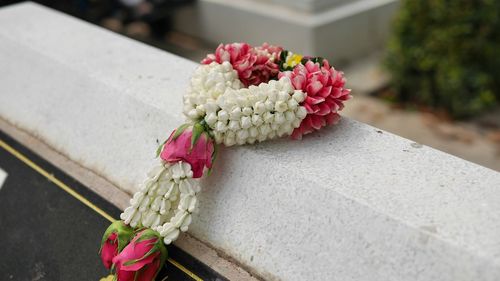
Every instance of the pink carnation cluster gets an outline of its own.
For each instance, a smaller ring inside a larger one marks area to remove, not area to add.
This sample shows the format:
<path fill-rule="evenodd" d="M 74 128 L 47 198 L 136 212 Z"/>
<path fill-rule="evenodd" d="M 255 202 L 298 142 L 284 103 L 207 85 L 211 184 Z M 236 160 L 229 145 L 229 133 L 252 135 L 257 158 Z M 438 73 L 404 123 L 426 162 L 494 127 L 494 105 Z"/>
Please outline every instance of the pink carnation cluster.
<path fill-rule="evenodd" d="M 292 138 L 299 139 L 304 135 L 319 129 L 324 126 L 334 124 L 339 120 L 340 116 L 338 113 L 343 107 L 343 103 L 351 98 L 349 89 L 344 89 L 345 81 L 343 72 L 337 71 L 329 65 L 328 60 L 323 60 L 322 65 L 309 61 L 304 65 L 300 64 L 296 65 L 292 71 L 279 72 L 279 78 L 285 76 L 291 79 L 293 87 L 297 90 L 301 90 L 308 95 L 301 105 L 305 107 L 307 111 L 307 115 L 298 128 L 293 131 Z"/>
<path fill-rule="evenodd" d="M 255 48 L 246 43 L 233 43 L 229 44 L 220 44 L 217 48 L 214 54 L 209 54 L 206 58 L 202 60 L 201 64 L 209 64 L 213 62 L 221 63 L 225 61 L 230 62 L 233 68 L 237 71 L 240 81 L 247 87 L 251 85 L 258 85 L 261 83 L 265 83 L 278 75 L 279 71 L 279 67 L 277 61 L 282 48 L 265 43 L 261 46 Z"/>

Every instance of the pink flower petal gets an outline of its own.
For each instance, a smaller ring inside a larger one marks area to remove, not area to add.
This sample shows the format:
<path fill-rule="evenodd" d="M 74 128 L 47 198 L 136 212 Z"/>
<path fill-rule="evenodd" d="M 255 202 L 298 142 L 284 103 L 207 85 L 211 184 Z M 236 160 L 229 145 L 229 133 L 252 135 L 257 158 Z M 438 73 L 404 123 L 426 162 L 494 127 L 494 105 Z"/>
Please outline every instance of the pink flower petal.
<path fill-rule="evenodd" d="M 160 260 L 161 259 L 157 258 L 155 260 L 141 271 L 139 277 L 138 275 L 137 281 L 153 281 L 153 279 L 156 275 L 160 268 Z"/>
<path fill-rule="evenodd" d="M 296 76 L 294 77 L 293 77 L 291 82 L 292 82 L 293 87 L 297 90 L 301 90 L 304 89 L 304 85 L 306 80 L 304 76 Z"/>
<path fill-rule="evenodd" d="M 299 139 L 303 135 L 310 133 L 327 125 L 337 122 L 340 117 L 337 112 L 342 109 L 346 100 L 350 99 L 350 90 L 344 88 L 345 83 L 345 79 L 342 72 L 338 71 L 331 67 L 328 61 L 324 60 L 322 65 L 309 61 L 304 65 L 300 64 L 294 67 L 293 71 L 287 71 L 278 75 L 280 78 L 284 76 L 289 77 L 294 88 L 302 90 L 306 93 L 306 99 L 300 104 L 306 108 L 307 115 L 298 128 L 293 131 L 292 138 Z"/>
<path fill-rule="evenodd" d="M 172 134 L 167 141 L 160 155 L 161 159 L 170 163 L 175 163 L 180 161 L 184 161 L 190 164 L 192 169 L 194 178 L 202 177 L 205 166 L 209 169 L 212 165 L 212 155 L 214 151 L 214 147 L 213 140 L 207 136 L 207 135 L 204 131 L 192 148 L 191 138 L 193 134 L 191 126 L 183 132 L 174 140 Z"/>
<path fill-rule="evenodd" d="M 312 81 L 312 82 L 308 84 L 306 88 L 306 92 L 308 93 L 308 96 L 314 96 L 323 88 L 323 84 L 319 81 Z"/>

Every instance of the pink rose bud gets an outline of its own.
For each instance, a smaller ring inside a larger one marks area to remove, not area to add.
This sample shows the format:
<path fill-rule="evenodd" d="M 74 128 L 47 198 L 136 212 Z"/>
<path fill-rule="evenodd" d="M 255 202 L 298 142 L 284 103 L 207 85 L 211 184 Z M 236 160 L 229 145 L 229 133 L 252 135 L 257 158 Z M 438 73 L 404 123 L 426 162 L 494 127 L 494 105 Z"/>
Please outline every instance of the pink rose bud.
<path fill-rule="evenodd" d="M 151 229 L 145 229 L 138 233 L 132 240 L 113 260 L 116 269 L 117 281 L 153 281 L 165 262 L 167 257 L 167 250 L 158 232 Z"/>
<path fill-rule="evenodd" d="M 182 161 L 189 163 L 193 172 L 193 178 L 198 178 L 202 176 L 205 166 L 209 169 L 212 167 L 213 160 L 215 156 L 214 151 L 214 144 L 213 140 L 205 130 L 202 124 L 197 123 L 193 125 L 185 124 L 174 131 L 168 139 L 161 152 L 160 157 L 165 161 L 171 163 Z"/>
<path fill-rule="evenodd" d="M 103 263 L 106 268 L 110 269 L 112 265 L 112 260 L 129 242 L 132 238 L 133 234 L 133 229 L 123 223 L 123 221 L 114 221 L 108 228 L 103 236 L 99 252 Z"/>

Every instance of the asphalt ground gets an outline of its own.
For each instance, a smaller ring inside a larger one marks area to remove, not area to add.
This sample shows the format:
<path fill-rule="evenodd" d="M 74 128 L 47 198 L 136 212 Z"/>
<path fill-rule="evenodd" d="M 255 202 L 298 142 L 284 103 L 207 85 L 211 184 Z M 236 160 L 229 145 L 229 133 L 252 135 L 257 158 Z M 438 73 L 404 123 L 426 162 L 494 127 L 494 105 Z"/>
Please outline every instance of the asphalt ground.
<path fill-rule="evenodd" d="M 102 264 L 98 252 L 102 235 L 112 219 L 118 218 L 121 211 L 101 197 L 8 136 L 0 130 L 0 280 L 48 280 L 52 281 L 63 280 L 99 280 L 109 274 Z M 210 268 L 175 246 L 168 246 L 169 258 L 156 280 L 178 281 L 191 280 L 226 280 Z"/>

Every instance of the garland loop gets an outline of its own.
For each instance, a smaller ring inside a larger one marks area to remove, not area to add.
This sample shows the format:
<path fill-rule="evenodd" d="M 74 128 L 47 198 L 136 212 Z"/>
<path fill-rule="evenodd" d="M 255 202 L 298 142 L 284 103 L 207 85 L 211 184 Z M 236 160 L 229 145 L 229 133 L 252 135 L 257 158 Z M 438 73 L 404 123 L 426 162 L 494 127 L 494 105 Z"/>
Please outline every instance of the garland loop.
<path fill-rule="evenodd" d="M 147 178 L 120 217 L 122 221 L 114 223 L 107 229 L 102 240 L 100 254 L 105 266 L 113 271 L 117 280 L 154 280 L 167 255 L 165 246 L 177 239 L 180 233 L 188 230 L 198 206 L 197 194 L 201 191 L 199 180 L 207 170 L 211 169 L 217 153 L 217 143 L 227 146 L 250 144 L 285 136 L 300 139 L 305 135 L 337 122 L 345 101 L 351 98 L 350 90 L 345 88 L 345 79 L 343 73 L 334 69 L 327 60 L 320 57 L 306 57 L 266 43 L 261 46 L 253 47 L 245 43 L 234 43 L 218 46 L 214 54 L 209 54 L 195 71 L 184 99 L 184 114 L 188 122 L 175 130 L 157 152 L 162 162 L 150 171 Z"/>

